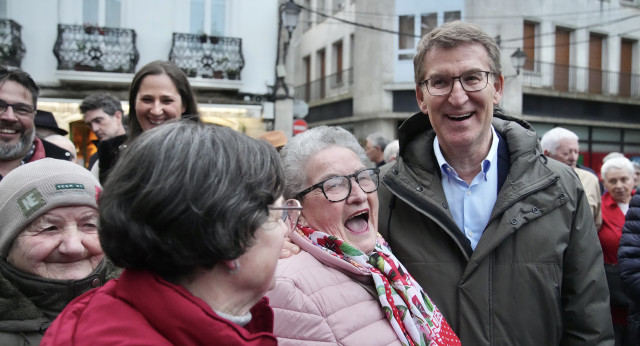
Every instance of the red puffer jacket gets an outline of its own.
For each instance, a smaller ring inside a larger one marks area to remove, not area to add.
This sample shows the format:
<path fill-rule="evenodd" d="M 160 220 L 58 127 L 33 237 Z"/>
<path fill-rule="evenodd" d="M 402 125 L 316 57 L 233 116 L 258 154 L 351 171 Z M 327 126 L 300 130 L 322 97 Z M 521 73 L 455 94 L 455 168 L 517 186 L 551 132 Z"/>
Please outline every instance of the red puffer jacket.
<path fill-rule="evenodd" d="M 90 291 L 71 302 L 58 317 L 47 331 L 41 345 L 113 345 L 117 344 L 140 345 L 276 345 L 277 341 L 273 334 L 273 313 L 265 297 L 251 309 L 252 321 L 246 326 L 242 327 L 220 317 L 202 300 L 194 296 L 182 286 L 172 284 L 148 272 L 125 270 L 119 279 L 112 280 L 100 289 Z"/>

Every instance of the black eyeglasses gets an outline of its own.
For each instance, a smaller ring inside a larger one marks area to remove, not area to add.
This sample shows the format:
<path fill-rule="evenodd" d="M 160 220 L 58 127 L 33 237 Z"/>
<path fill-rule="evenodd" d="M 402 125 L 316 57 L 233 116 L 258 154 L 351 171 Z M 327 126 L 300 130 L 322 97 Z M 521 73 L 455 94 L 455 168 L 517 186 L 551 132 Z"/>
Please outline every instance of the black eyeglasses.
<path fill-rule="evenodd" d="M 4 101 L 5 100 L 0 100 L 0 115 L 4 114 L 9 107 L 12 107 L 14 112 L 15 113 L 22 116 L 26 116 L 31 115 L 35 113 L 35 108 L 32 106 L 27 104 L 21 103 L 10 104 Z"/>
<path fill-rule="evenodd" d="M 291 233 L 295 228 L 298 222 L 299 217 L 303 208 L 298 200 L 294 199 L 291 199 L 284 201 L 282 207 L 269 207 L 269 210 L 283 210 L 282 215 L 280 219 L 288 226 L 288 230 L 285 236 Z"/>
<path fill-rule="evenodd" d="M 362 190 L 366 193 L 370 193 L 377 190 L 379 183 L 379 168 L 372 168 L 370 169 L 364 169 L 352 174 L 344 176 L 335 176 L 322 181 L 302 191 L 296 195 L 296 199 L 300 200 L 302 197 L 315 189 L 320 188 L 327 199 L 331 202 L 338 202 L 347 199 L 351 192 L 352 187 L 351 182 L 351 178 L 354 178 Z"/>
<path fill-rule="evenodd" d="M 489 74 L 493 72 L 487 71 L 470 71 L 458 76 L 453 77 L 437 76 L 421 81 L 419 85 L 425 84 L 428 92 L 433 96 L 442 96 L 451 93 L 455 80 L 459 80 L 464 91 L 471 92 L 480 91 L 488 85 Z"/>

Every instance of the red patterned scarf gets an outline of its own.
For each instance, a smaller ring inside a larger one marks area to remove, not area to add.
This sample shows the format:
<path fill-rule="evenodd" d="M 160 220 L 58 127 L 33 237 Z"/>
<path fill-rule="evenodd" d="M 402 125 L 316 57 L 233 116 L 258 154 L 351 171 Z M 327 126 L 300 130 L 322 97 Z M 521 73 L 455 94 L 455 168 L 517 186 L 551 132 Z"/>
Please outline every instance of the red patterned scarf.
<path fill-rule="evenodd" d="M 340 258 L 357 267 L 368 269 L 372 275 L 379 300 L 387 318 L 403 345 L 437 346 L 452 345 L 461 345 L 459 340 L 433 302 L 387 247 L 377 242 L 372 253 L 368 256 L 341 239 L 313 229 L 299 226 L 299 230 L 314 244 L 334 256 Z"/>

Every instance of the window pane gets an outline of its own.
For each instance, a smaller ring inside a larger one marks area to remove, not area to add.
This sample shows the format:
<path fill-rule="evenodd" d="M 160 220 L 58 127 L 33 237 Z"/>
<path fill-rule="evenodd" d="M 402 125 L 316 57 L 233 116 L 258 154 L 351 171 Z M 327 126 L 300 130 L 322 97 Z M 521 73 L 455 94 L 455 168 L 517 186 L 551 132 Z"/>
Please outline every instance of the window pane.
<path fill-rule="evenodd" d="M 83 24 L 93 25 L 97 26 L 99 22 L 98 19 L 98 13 L 99 9 L 98 0 L 83 0 Z"/>
<path fill-rule="evenodd" d="M 607 128 L 594 128 L 593 135 L 593 140 L 596 141 L 607 141 L 620 142 L 621 138 L 621 134 L 619 129 Z"/>
<path fill-rule="evenodd" d="M 398 39 L 399 44 L 398 49 L 410 49 L 414 48 L 414 16 L 399 16 L 399 31 L 401 35 L 399 35 L 399 41 Z"/>
<path fill-rule="evenodd" d="M 430 13 L 428 14 L 423 14 L 421 17 L 421 36 L 423 36 L 431 31 L 435 28 L 437 27 L 437 13 Z"/>
<path fill-rule="evenodd" d="M 459 11 L 450 11 L 448 12 L 444 12 L 444 22 L 449 22 L 457 20 L 460 20 L 461 16 L 461 12 Z"/>
<path fill-rule="evenodd" d="M 204 0 L 191 0 L 190 9 L 190 33 L 199 34 L 204 34 Z"/>
<path fill-rule="evenodd" d="M 210 35 L 217 36 L 224 36 L 225 30 L 225 6 L 226 0 L 212 0 L 211 9 L 212 13 L 211 14 L 211 22 Z"/>
<path fill-rule="evenodd" d="M 5 0 L 0 0 L 0 18 L 8 18 L 7 13 L 7 8 L 6 10 L 7 5 L 7 1 Z"/>
<path fill-rule="evenodd" d="M 121 0 L 106 0 L 106 16 L 105 25 L 109 27 L 120 27 L 121 25 L 120 16 L 121 18 Z"/>

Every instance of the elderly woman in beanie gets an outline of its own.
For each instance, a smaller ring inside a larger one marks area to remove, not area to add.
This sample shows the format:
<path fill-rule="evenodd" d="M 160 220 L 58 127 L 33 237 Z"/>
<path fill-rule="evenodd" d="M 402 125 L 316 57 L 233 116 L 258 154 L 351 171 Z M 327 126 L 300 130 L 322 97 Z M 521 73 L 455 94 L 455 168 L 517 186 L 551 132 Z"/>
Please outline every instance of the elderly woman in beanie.
<path fill-rule="evenodd" d="M 296 232 L 290 234 L 290 239 L 304 251 L 299 254 L 279 261 L 276 273 L 276 288 L 267 294 L 275 311 L 275 333 L 281 345 L 314 344 L 364 345 L 459 345 L 460 341 L 427 295 L 386 246 L 377 231 L 379 169 L 365 167 L 366 153 L 353 135 L 343 128 L 321 126 L 294 136 L 281 152 L 287 184 L 284 197 L 298 199 L 303 207 Z"/>
<path fill-rule="evenodd" d="M 0 287 L 0 345 L 39 344 L 48 326 L 72 299 L 93 288 L 100 286 L 107 280 L 118 276 L 119 270 L 106 260 L 100 245 L 97 229 L 98 218 L 97 201 L 101 186 L 95 177 L 83 167 L 67 161 L 45 158 L 19 167 L 8 174 L 0 183 Z"/>
<path fill-rule="evenodd" d="M 135 345 L 277 345 L 273 333 L 273 314 L 264 293 L 274 285 L 274 273 L 285 235 L 293 229 L 301 208 L 297 201 L 283 201 L 284 176 L 277 152 L 270 144 L 236 132 L 228 128 L 182 121 L 164 125 L 141 134 L 123 154 L 111 173 L 100 201 L 100 239 L 106 255 L 116 264 L 125 268 L 121 276 L 97 290 L 92 291 L 70 304 L 47 331 L 43 345 L 97 344 L 102 345 L 128 344 Z"/>

